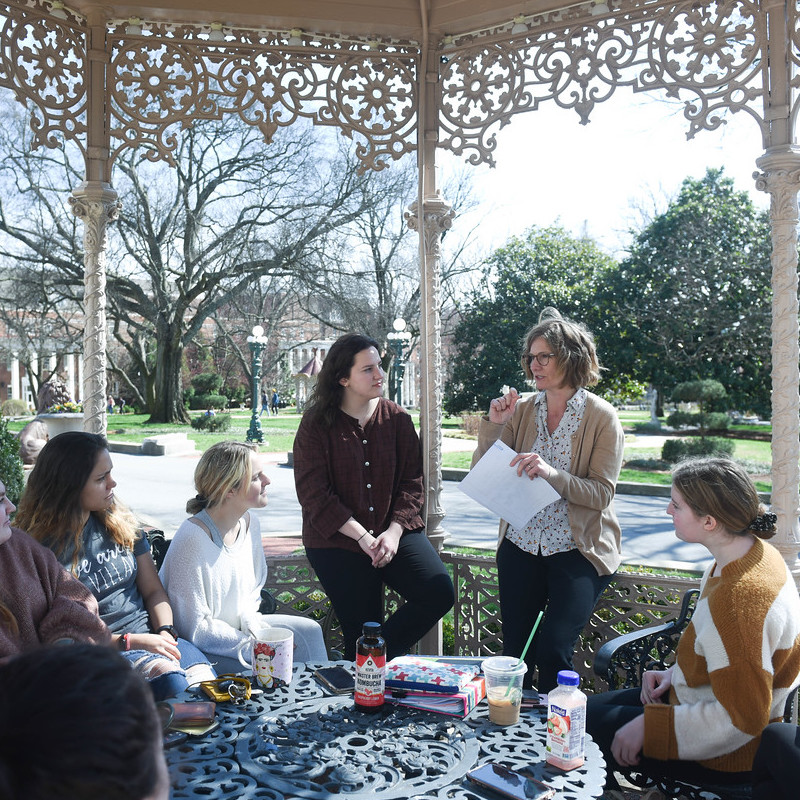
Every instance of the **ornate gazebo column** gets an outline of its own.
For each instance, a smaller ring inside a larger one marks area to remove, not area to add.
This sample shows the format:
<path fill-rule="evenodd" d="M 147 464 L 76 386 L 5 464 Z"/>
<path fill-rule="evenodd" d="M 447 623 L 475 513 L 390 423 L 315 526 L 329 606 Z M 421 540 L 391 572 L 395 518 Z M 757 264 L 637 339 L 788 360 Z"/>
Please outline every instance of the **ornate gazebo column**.
<path fill-rule="evenodd" d="M 73 211 L 84 223 L 84 305 L 85 325 L 83 339 L 83 387 L 84 431 L 106 435 L 106 343 L 106 270 L 107 224 L 117 218 L 120 206 L 115 191 L 107 184 L 96 182 L 85 182 L 73 192 L 70 202 Z"/>
<path fill-rule="evenodd" d="M 83 340 L 83 385 L 84 429 L 90 433 L 106 434 L 106 377 L 107 355 L 106 314 L 106 272 L 107 224 L 117 218 L 120 207 L 117 194 L 110 183 L 110 145 L 108 112 L 106 100 L 107 75 L 106 16 L 100 8 L 91 8 L 87 14 L 87 58 L 85 66 L 87 97 L 86 180 L 73 191 L 70 203 L 73 211 L 84 223 L 84 312 L 86 321 Z"/>
<path fill-rule="evenodd" d="M 800 188 L 800 146 L 783 145 L 769 149 L 757 162 L 761 172 L 755 174 L 757 188 L 771 194 L 770 215 L 772 235 L 772 465 L 772 510 L 778 515 L 778 532 L 772 543 L 779 549 L 796 580 L 800 585 L 800 529 L 798 521 L 800 509 L 800 441 L 797 436 L 800 425 L 800 384 L 798 309 L 798 196 Z"/>
<path fill-rule="evenodd" d="M 441 353 L 441 239 L 443 232 L 451 227 L 454 216 L 453 210 L 438 194 L 424 199 L 421 230 L 417 202 L 412 204 L 406 216 L 410 228 L 421 233 L 424 250 L 424 266 L 420 275 L 421 302 L 420 336 L 422 352 L 420 432 L 424 450 L 425 486 L 425 509 L 426 531 L 437 551 L 441 550 L 446 535 L 441 524 L 445 514 L 441 505 L 442 477 L 442 447 L 441 440 L 443 395 Z"/>

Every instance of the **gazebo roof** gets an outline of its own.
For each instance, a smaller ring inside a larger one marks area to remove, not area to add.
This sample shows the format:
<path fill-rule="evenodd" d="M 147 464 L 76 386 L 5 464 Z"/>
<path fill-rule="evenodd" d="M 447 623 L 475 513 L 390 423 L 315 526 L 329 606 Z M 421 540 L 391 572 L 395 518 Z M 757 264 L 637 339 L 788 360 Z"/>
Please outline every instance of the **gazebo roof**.
<path fill-rule="evenodd" d="M 322 367 L 322 361 L 319 357 L 315 348 L 312 359 L 296 373 L 295 377 L 312 378 L 316 377 L 319 373 Z"/>
<path fill-rule="evenodd" d="M 114 0 L 103 5 L 114 16 L 125 18 L 136 16 L 154 21 L 203 23 L 220 22 L 224 25 L 278 30 L 296 28 L 312 32 L 327 34 L 391 37 L 422 42 L 426 27 L 430 37 L 435 39 L 445 35 L 458 35 L 510 22 L 515 16 L 535 14 L 565 6 L 564 0 L 532 0 L 512 2 L 505 0 L 356 0 L 230 0 L 221 5 L 217 0 Z M 95 0 L 68 0 L 67 5 L 84 13 L 97 4 Z"/>

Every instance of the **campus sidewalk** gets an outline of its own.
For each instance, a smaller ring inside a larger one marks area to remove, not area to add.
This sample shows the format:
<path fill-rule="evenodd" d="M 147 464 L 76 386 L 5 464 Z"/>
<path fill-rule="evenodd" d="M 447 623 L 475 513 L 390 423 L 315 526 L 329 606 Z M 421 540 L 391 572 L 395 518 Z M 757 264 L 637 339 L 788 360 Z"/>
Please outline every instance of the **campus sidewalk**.
<path fill-rule="evenodd" d="M 156 527 L 162 528 L 170 537 L 187 516 L 185 509 L 186 501 L 195 494 L 192 477 L 200 452 L 178 456 L 144 456 L 112 452 L 118 496 Z M 667 501 L 665 496 L 619 494 L 614 502 L 622 528 L 623 562 L 632 564 L 700 570 L 709 560 L 708 552 L 700 546 L 683 543 L 675 537 L 670 518 L 665 514 Z M 294 486 L 293 471 L 288 465 L 288 453 L 266 453 L 271 483 L 268 507 L 253 513 L 258 514 L 266 550 L 269 555 L 292 552 L 301 546 L 300 536 L 302 517 Z M 462 546 L 494 551 L 499 518 L 459 491 L 457 480 L 444 480 L 441 503 L 446 515 L 442 526 L 448 534 L 445 547 Z M 473 450 L 474 440 L 448 439 L 442 445 L 447 450 Z"/>

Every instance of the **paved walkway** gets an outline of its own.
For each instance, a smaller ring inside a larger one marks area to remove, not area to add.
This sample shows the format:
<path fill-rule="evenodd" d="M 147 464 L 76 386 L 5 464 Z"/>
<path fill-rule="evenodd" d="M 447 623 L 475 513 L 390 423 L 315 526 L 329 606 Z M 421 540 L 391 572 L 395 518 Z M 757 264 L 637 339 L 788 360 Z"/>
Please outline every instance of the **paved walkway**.
<path fill-rule="evenodd" d="M 194 495 L 192 477 L 200 452 L 191 455 L 154 457 L 113 453 L 114 476 L 118 483 L 117 492 L 122 500 L 170 536 L 186 517 L 185 502 Z M 666 498 L 618 494 L 615 505 L 623 531 L 622 546 L 624 563 L 700 570 L 709 560 L 708 552 L 700 546 L 681 542 L 675 537 L 671 521 L 665 512 Z M 300 547 L 301 512 L 294 488 L 293 471 L 287 466 L 287 453 L 270 453 L 268 471 L 271 482 L 268 507 L 257 512 L 269 554 L 289 553 Z M 462 493 L 455 481 L 444 481 L 441 503 L 446 515 L 443 525 L 449 536 L 446 545 L 471 547 L 493 551 L 496 544 L 498 518 Z M 474 449 L 474 441 L 445 438 L 445 450 Z"/>

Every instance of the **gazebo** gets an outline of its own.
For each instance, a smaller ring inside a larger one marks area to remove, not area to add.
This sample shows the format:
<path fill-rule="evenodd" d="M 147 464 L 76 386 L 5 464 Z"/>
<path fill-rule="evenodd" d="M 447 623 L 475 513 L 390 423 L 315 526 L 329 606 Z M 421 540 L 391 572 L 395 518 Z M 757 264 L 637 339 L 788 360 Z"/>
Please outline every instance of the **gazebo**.
<path fill-rule="evenodd" d="M 313 348 L 313 354 L 311 359 L 294 375 L 296 391 L 296 399 L 298 411 L 302 410 L 312 391 L 322 366 L 322 361 L 318 354 L 317 348 Z"/>
<path fill-rule="evenodd" d="M 52 147 L 67 138 L 80 146 L 85 158 L 85 180 L 73 190 L 72 209 L 85 222 L 85 342 L 84 395 L 88 430 L 105 432 L 105 230 L 119 211 L 113 184 L 113 161 L 124 148 L 139 147 L 153 160 L 169 161 L 181 128 L 195 119 L 235 114 L 263 132 L 266 147 L 277 129 L 301 119 L 336 128 L 356 140 L 362 169 L 379 169 L 414 151 L 418 164 L 418 197 L 406 216 L 420 240 L 422 398 L 421 431 L 425 449 L 428 533 L 441 542 L 441 391 L 439 303 L 440 236 L 455 221 L 436 184 L 437 149 L 464 155 L 472 164 L 495 162 L 496 131 L 518 114 L 552 102 L 587 123 L 594 107 L 623 87 L 637 92 L 659 90 L 684 102 L 688 134 L 713 135 L 728 113 L 745 113 L 753 118 L 755 181 L 770 196 L 773 243 L 773 507 L 779 518 L 778 548 L 799 578 L 800 405 L 798 359 L 797 239 L 800 150 L 795 143 L 800 29 L 797 3 L 747 0 L 664 2 L 657 0 L 493 0 L 231 0 L 223 5 L 205 0 L 109 0 L 3 0 L 1 84 L 29 107 L 36 145 Z"/>

